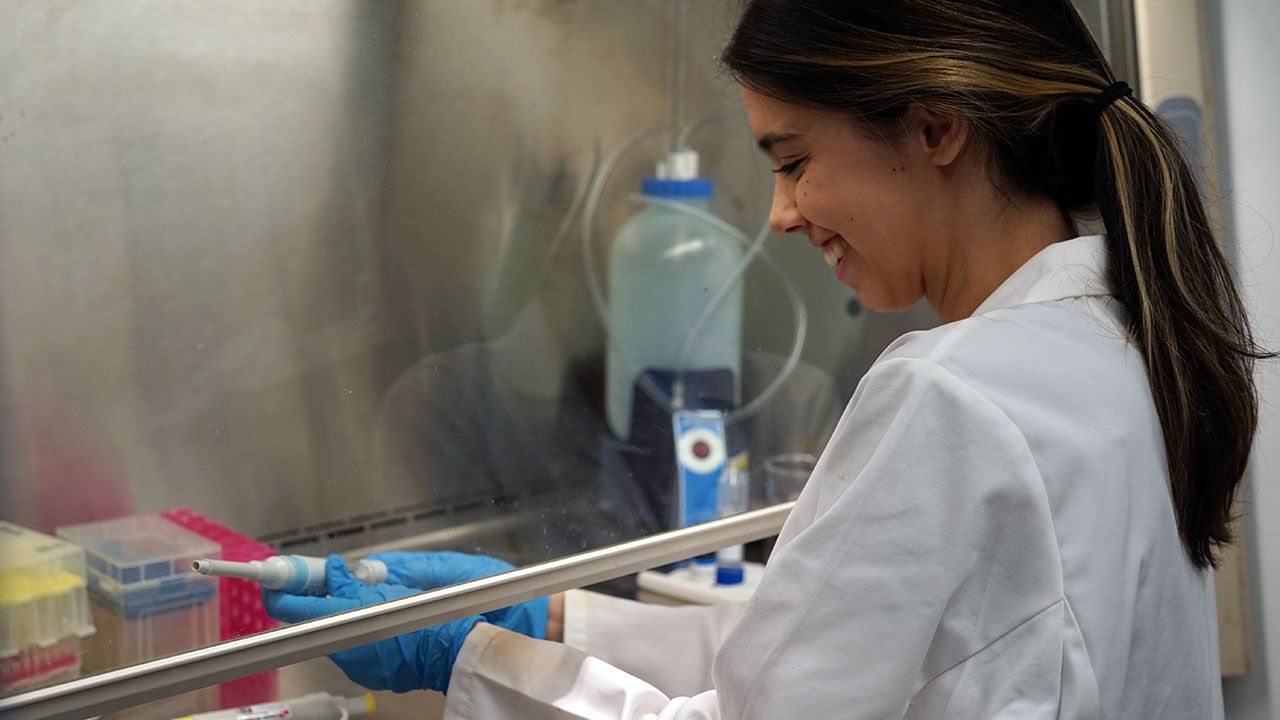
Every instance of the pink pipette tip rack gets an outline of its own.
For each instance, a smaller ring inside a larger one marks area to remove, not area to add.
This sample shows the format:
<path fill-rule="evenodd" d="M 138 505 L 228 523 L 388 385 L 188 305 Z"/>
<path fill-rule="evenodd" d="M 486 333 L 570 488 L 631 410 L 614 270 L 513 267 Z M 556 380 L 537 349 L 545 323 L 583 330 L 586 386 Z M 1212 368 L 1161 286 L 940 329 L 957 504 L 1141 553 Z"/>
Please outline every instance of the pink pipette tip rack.
<path fill-rule="evenodd" d="M 220 640 L 227 640 L 252 634 L 275 627 L 276 623 L 267 615 L 262 603 L 260 587 L 252 581 L 236 578 L 218 578 L 220 609 Z M 204 516 L 189 508 L 173 508 L 160 513 L 166 519 L 219 544 L 222 549 L 222 559 L 244 562 L 252 560 L 261 560 L 276 554 L 274 549 Z M 277 699 L 278 674 L 275 669 L 258 674 L 223 683 L 220 688 L 222 707 L 244 706 Z"/>

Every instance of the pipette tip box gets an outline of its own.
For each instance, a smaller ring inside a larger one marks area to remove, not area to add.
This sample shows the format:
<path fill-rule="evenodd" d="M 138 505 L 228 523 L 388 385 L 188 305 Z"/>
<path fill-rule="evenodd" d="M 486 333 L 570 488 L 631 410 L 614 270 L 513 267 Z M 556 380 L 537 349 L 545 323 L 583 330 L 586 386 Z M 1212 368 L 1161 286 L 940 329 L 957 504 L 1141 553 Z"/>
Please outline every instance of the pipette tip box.
<path fill-rule="evenodd" d="M 0 520 L 0 691 L 15 692 L 78 676 L 80 669 L 80 639 L 94 633 L 86 590 L 85 555 L 82 549 L 73 544 Z"/>
<path fill-rule="evenodd" d="M 84 548 L 88 589 L 94 603 L 94 618 L 101 632 L 111 632 L 115 641 L 104 645 L 103 668 L 129 664 L 211 644 L 218 640 L 219 623 L 217 579 L 196 574 L 190 566 L 195 558 L 221 558 L 218 544 L 152 513 L 57 529 L 58 536 Z"/>

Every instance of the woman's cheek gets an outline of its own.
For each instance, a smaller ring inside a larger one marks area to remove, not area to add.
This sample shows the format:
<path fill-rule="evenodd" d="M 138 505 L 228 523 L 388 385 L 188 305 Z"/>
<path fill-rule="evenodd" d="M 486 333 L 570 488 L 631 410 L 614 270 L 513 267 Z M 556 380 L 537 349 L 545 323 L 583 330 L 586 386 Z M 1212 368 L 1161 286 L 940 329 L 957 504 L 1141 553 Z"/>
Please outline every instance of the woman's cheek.
<path fill-rule="evenodd" d="M 802 176 L 797 182 L 795 194 L 795 200 L 797 208 L 807 221 L 813 224 L 821 225 L 821 217 L 825 215 L 825 209 L 820 185 L 815 184 L 810 173 Z"/>

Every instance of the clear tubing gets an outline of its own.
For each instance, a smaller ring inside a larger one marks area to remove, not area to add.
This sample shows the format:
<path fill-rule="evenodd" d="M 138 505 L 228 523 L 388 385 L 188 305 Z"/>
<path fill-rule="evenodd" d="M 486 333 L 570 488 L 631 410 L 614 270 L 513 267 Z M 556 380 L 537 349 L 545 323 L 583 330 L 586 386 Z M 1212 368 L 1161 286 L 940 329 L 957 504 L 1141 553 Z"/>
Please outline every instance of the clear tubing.
<path fill-rule="evenodd" d="M 670 100 L 669 121 L 671 128 L 680 128 L 682 121 L 682 112 L 683 66 L 682 59 L 684 28 L 684 7 L 683 0 L 672 0 L 670 71 L 669 86 Z M 673 134 L 673 140 L 670 150 L 675 151 L 683 147 Z"/>
<path fill-rule="evenodd" d="M 724 422 L 729 423 L 745 420 L 755 414 L 783 385 L 798 364 L 807 331 L 807 310 L 796 286 L 762 247 L 770 232 L 767 222 L 763 225 L 754 242 L 749 242 L 745 234 L 715 215 L 687 204 L 639 195 L 644 202 L 666 205 L 681 212 L 692 214 L 729 231 L 731 235 L 748 247 L 748 253 L 729 281 L 721 286 L 699 322 L 686 337 L 685 345 L 689 346 L 703 322 L 726 297 L 754 257 L 759 256 L 777 276 L 787 294 L 792 306 L 796 329 L 791 351 L 782 369 L 770 384 L 750 402 L 726 414 Z M 634 371 L 641 387 L 647 395 L 667 411 L 675 413 L 682 408 L 651 379 L 639 371 L 618 347 L 608 320 L 605 302 L 598 278 L 594 255 L 592 251 L 596 222 L 605 185 L 623 156 L 639 143 L 655 135 L 672 132 L 671 124 L 663 123 L 634 133 L 612 151 L 601 166 L 593 182 L 586 201 L 582 239 L 583 253 L 588 279 L 588 288 L 592 303 L 603 328 L 608 348 L 617 354 L 623 365 Z M 694 130 L 710 123 L 705 117 L 691 125 Z M 693 132 L 678 133 L 687 139 Z"/>
<path fill-rule="evenodd" d="M 685 149 L 693 135 L 710 125 L 721 122 L 735 121 L 739 124 L 748 125 L 743 113 L 738 110 L 721 110 L 707 115 L 685 126 L 677 136 L 675 150 L 679 151 Z"/>

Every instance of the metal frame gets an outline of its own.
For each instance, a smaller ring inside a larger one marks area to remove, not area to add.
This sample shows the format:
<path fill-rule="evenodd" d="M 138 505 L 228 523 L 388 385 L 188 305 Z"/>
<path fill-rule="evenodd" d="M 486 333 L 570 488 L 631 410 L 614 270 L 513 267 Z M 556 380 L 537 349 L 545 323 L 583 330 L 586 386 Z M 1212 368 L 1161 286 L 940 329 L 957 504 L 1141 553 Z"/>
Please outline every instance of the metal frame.
<path fill-rule="evenodd" d="M 1134 0 L 1112 0 L 1104 10 L 1108 17 L 1110 40 L 1113 54 L 1111 61 L 1113 68 L 1122 79 L 1126 80 L 1140 96 L 1143 91 L 1143 85 L 1138 58 L 1137 35 Z"/>
<path fill-rule="evenodd" d="M 794 503 L 783 504 L 644 538 L 381 604 L 290 626 L 0 699 L 0 716 L 8 720 L 30 720 L 53 717 L 85 717 L 132 706 L 377 640 L 556 592 L 596 583 L 717 549 L 774 535 L 779 531 Z"/>

